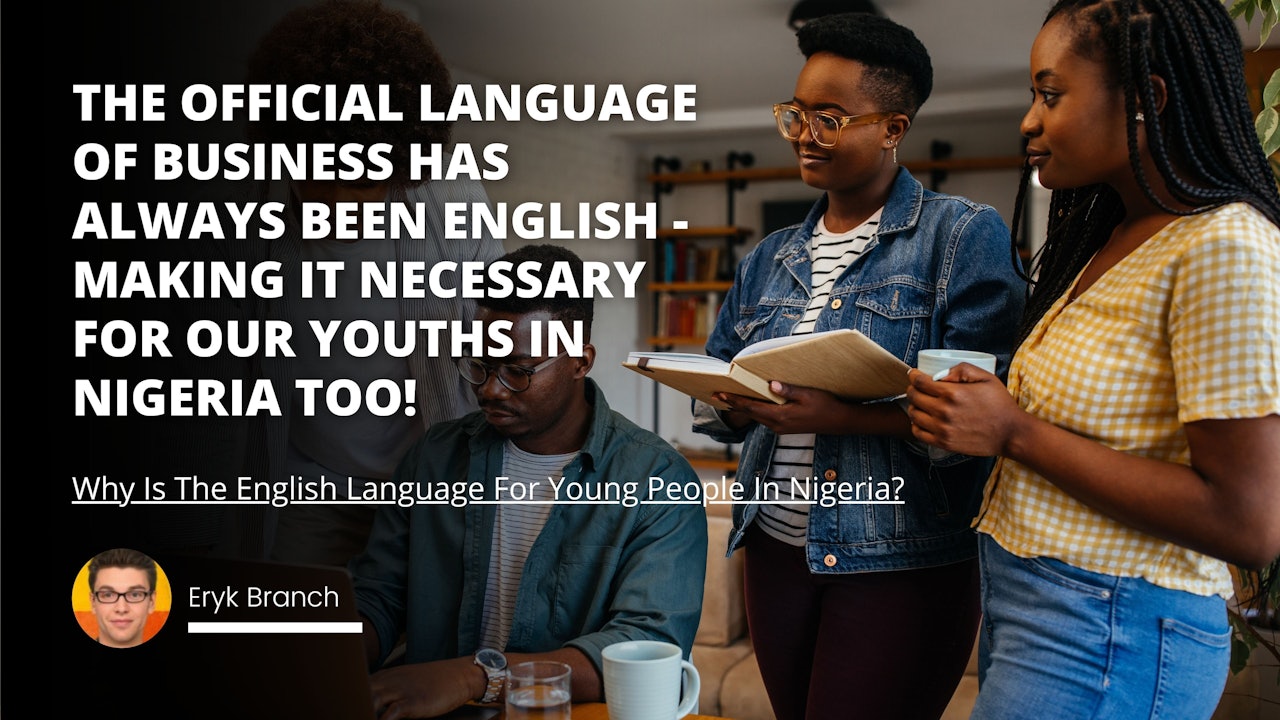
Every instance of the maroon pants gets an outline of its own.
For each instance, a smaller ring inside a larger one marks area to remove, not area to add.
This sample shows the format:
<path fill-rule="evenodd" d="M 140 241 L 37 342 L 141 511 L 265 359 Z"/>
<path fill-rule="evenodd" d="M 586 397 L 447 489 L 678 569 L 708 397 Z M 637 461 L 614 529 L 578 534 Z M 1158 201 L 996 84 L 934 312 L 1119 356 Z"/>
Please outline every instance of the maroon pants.
<path fill-rule="evenodd" d="M 980 612 L 978 560 L 925 569 L 833 575 L 809 573 L 803 549 L 783 544 L 753 527 L 748 534 L 745 562 L 746 606 L 751 637 L 768 695 L 778 720 L 861 718 L 907 720 L 940 718 L 963 674 L 974 643 Z"/>

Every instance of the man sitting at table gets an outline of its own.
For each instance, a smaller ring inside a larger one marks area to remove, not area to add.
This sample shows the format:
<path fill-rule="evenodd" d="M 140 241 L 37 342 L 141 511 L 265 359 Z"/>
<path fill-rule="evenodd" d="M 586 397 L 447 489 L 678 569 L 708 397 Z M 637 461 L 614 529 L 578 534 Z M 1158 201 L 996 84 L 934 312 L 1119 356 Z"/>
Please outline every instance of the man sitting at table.
<path fill-rule="evenodd" d="M 378 511 L 367 550 L 351 563 L 370 665 L 379 668 L 404 632 L 404 664 L 375 671 L 371 678 L 375 706 L 382 718 L 434 717 L 472 701 L 499 702 L 503 686 L 497 665 L 510 664 L 533 659 L 555 660 L 571 665 L 574 702 L 602 700 L 601 650 L 621 640 L 660 640 L 677 644 L 689 655 L 700 616 L 707 544 L 706 516 L 697 505 L 570 502 L 565 499 L 569 486 L 592 498 L 608 487 L 636 481 L 643 493 L 651 476 L 682 485 L 698 480 L 688 463 L 666 442 L 611 410 L 598 386 L 588 376 L 596 353 L 589 341 L 593 302 L 560 290 L 551 297 L 480 299 L 477 316 L 486 339 L 505 321 L 514 347 L 506 356 L 461 358 L 458 369 L 474 387 L 480 410 L 457 420 L 433 425 L 398 465 L 393 481 L 413 483 L 420 491 L 461 482 L 480 484 L 485 500 L 527 497 L 535 502 L 490 504 L 385 506 Z M 544 288 L 556 263 L 569 267 L 580 283 L 583 261 L 565 248 L 541 245 L 523 247 L 501 258 L 513 264 L 536 261 Z M 548 321 L 581 322 L 585 338 L 580 357 L 533 347 L 535 335 L 546 339 Z"/>

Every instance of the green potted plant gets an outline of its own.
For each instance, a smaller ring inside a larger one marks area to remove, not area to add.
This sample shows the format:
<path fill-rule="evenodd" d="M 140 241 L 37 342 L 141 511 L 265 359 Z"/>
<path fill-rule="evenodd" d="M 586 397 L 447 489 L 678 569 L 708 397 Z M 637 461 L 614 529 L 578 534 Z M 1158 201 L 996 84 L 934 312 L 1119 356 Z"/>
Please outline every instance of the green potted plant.
<path fill-rule="evenodd" d="M 1277 631 L 1280 627 L 1280 559 L 1276 559 L 1260 572 L 1237 568 L 1240 590 L 1235 606 L 1228 609 L 1233 631 L 1231 670 L 1236 675 L 1245 668 L 1254 650 L 1261 646 L 1280 663 L 1280 649 L 1277 645 Z M 1254 121 L 1257 135 L 1265 154 L 1271 158 L 1280 148 L 1280 68 L 1270 76 L 1262 92 L 1262 108 Z M 1261 20 L 1259 48 L 1266 43 L 1271 31 L 1280 21 L 1280 0 L 1224 0 L 1233 19 L 1242 17 L 1250 25 L 1257 19 Z M 1280 165 L 1272 158 L 1272 169 L 1280 178 Z M 1280 672 L 1276 672 L 1276 683 L 1280 685 Z"/>
<path fill-rule="evenodd" d="M 1262 92 L 1262 109 L 1254 120 L 1258 136 L 1266 155 L 1270 158 L 1280 147 L 1280 111 L 1277 107 L 1280 102 L 1280 69 L 1277 69 L 1268 80 Z M 1234 18 L 1244 17 L 1247 24 L 1252 24 L 1255 18 L 1261 18 L 1259 50 L 1266 42 L 1270 33 L 1280 20 L 1280 3 L 1276 0 L 1223 0 L 1230 3 L 1229 14 Z"/>

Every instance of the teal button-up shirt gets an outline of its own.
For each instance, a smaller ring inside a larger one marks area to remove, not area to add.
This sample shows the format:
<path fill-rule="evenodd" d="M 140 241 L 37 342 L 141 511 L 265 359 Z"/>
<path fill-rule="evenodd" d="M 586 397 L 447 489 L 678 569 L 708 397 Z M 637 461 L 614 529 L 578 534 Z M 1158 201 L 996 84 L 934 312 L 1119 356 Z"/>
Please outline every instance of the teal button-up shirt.
<path fill-rule="evenodd" d="M 624 640 L 662 640 L 680 645 L 688 658 L 700 618 L 707 553 L 706 517 L 702 506 L 638 502 L 593 504 L 557 501 L 527 558 L 507 648 L 510 652 L 545 652 L 568 646 L 584 651 L 600 671 L 602 648 Z M 365 554 L 352 561 L 358 609 L 376 628 L 384 659 L 405 632 L 407 662 L 426 662 L 472 654 L 478 647 L 496 505 L 468 501 L 465 506 L 418 504 L 408 507 L 380 507 Z M 594 413 L 583 449 L 564 469 L 565 482 L 578 485 L 587 493 L 612 492 L 634 481 L 639 500 L 647 500 L 651 476 L 663 478 L 664 486 L 699 482 L 685 458 L 666 442 L 611 410 L 596 384 L 588 378 L 586 392 Z M 504 437 L 493 431 L 480 412 L 436 425 L 405 455 L 392 481 L 413 484 L 419 491 L 462 482 L 480 484 L 484 500 L 494 500 L 494 478 L 502 474 Z"/>

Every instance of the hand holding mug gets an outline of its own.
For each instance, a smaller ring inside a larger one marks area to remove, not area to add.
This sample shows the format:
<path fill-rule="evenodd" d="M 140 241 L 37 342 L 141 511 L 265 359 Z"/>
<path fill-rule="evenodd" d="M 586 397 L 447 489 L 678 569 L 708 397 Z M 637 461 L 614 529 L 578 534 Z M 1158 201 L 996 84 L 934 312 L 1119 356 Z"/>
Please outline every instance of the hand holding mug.
<path fill-rule="evenodd" d="M 980 457 L 1004 454 L 1004 449 L 1014 433 L 1018 419 L 1024 415 L 998 377 L 971 364 L 947 368 L 944 381 L 934 379 L 921 368 L 910 371 L 907 393 L 908 411 L 914 437 L 922 442 L 951 452 Z"/>

